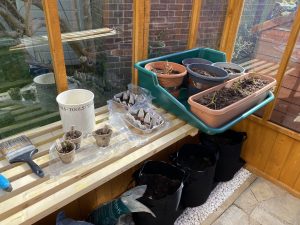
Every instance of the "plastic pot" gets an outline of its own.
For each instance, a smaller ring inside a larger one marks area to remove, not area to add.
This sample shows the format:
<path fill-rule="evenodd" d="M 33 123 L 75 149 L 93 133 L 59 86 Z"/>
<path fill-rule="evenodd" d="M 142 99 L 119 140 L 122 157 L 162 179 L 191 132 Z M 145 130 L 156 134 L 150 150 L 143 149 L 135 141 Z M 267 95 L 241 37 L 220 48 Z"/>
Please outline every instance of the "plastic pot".
<path fill-rule="evenodd" d="M 160 73 L 156 73 L 159 82 L 161 86 L 162 86 L 170 92 L 174 97 L 179 97 L 180 87 L 183 81 L 184 77 L 187 73 L 187 72 L 186 68 L 182 65 L 176 63 L 164 61 L 157 61 L 159 62 L 155 62 L 149 63 L 145 65 L 145 69 L 150 70 L 148 71 L 159 70 L 164 70 L 167 68 L 172 68 L 172 72 L 171 70 L 170 73 L 166 74 Z M 176 71 L 176 73 L 173 72 Z"/>
<path fill-rule="evenodd" d="M 92 134 L 96 141 L 96 144 L 100 147 L 107 147 L 109 145 L 112 134 L 112 129 L 109 129 L 108 133 L 104 134 L 98 134 L 97 132 L 98 130 L 94 131 L 93 132 Z M 104 129 L 102 128 L 100 130 L 99 128 L 99 132 L 100 131 Z"/>
<path fill-rule="evenodd" d="M 173 160 L 176 165 L 184 170 L 186 175 L 181 201 L 181 205 L 184 207 L 195 207 L 205 203 L 211 192 L 213 188 L 214 178 L 217 159 L 217 155 L 215 151 L 213 151 L 205 146 L 198 144 L 186 144 L 179 150 Z"/>
<path fill-rule="evenodd" d="M 185 66 L 187 66 L 194 63 L 198 63 L 210 65 L 212 64 L 212 62 L 208 60 L 201 58 L 187 58 L 183 60 L 182 59 L 182 64 Z"/>
<path fill-rule="evenodd" d="M 54 74 L 52 73 L 48 73 L 37 76 L 33 79 L 35 80 L 33 80 L 35 84 L 37 93 L 37 97 L 40 103 L 41 108 L 48 111 L 57 111 L 58 107 L 56 101 L 56 96 L 57 94 L 55 81 Z"/>
<path fill-rule="evenodd" d="M 247 138 L 247 133 L 243 132 L 238 132 L 231 130 L 226 131 L 226 132 L 214 135 L 210 135 L 203 133 L 200 134 L 200 142 L 208 148 L 219 152 L 219 156 L 216 167 L 215 178 L 215 182 L 223 182 L 231 180 L 236 172 L 245 164 L 245 161 L 240 158 L 241 151 L 243 143 Z"/>
<path fill-rule="evenodd" d="M 72 150 L 66 153 L 63 153 L 57 150 L 57 153 L 62 162 L 67 164 L 72 162 L 75 158 L 75 154 L 76 146 L 74 143 L 70 142 L 72 146 Z"/>
<path fill-rule="evenodd" d="M 142 182 L 144 177 L 148 175 L 160 175 L 172 180 L 178 180 L 178 187 L 175 187 L 173 191 L 168 193 L 167 195 L 159 199 L 144 196 L 138 200 L 145 205 L 151 209 L 156 216 L 156 218 L 151 215 L 147 213 L 134 213 L 133 216 L 136 225 L 173 225 L 175 221 L 177 216 L 176 212 L 179 206 L 183 186 L 184 172 L 180 169 L 172 165 L 159 161 L 147 161 L 139 172 L 136 178 L 135 178 L 137 185 L 146 184 L 148 183 Z M 160 184 L 163 186 L 166 184 Z"/>
<path fill-rule="evenodd" d="M 189 75 L 189 95 L 192 95 L 200 91 L 203 91 L 207 89 L 220 84 L 224 82 L 224 81 L 228 79 L 228 73 L 224 70 L 210 65 L 198 63 L 192 63 L 194 64 L 190 64 L 187 66 L 187 70 Z M 197 70 L 201 70 L 209 73 L 213 73 L 215 75 L 214 77 L 210 76 L 206 76 L 202 73 L 198 73 Z"/>
<path fill-rule="evenodd" d="M 276 80 L 274 78 L 267 76 L 252 74 L 246 74 L 239 77 L 228 81 L 215 87 L 209 89 L 202 92 L 189 97 L 188 102 L 190 104 L 191 110 L 196 116 L 209 126 L 215 128 L 221 127 L 221 126 L 258 104 L 264 100 L 268 94 L 268 91 L 276 84 Z M 250 78 L 252 77 L 258 77 L 269 82 L 270 83 L 259 90 L 248 96 L 228 106 L 221 109 L 216 110 L 208 108 L 204 105 L 199 104 L 196 100 L 197 100 L 208 94 L 219 90 L 225 87 L 231 87 L 233 84 L 235 82 L 245 78 Z"/>
<path fill-rule="evenodd" d="M 211 65 L 225 70 L 229 75 L 229 79 L 232 79 L 240 76 L 244 74 L 245 73 L 245 69 L 241 66 L 237 64 L 228 62 L 216 62 Z"/>

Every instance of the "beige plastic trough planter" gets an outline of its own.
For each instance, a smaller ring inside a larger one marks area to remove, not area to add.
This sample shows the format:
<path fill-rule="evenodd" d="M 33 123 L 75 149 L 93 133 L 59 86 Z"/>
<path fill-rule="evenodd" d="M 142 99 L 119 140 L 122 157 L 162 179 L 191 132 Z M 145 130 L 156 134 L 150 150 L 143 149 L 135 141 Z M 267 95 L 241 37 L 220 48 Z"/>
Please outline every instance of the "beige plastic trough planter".
<path fill-rule="evenodd" d="M 228 81 L 224 83 L 201 92 L 192 96 L 188 99 L 188 103 L 189 103 L 191 107 L 191 111 L 200 119 L 210 127 L 217 128 L 223 125 L 239 115 L 245 112 L 251 108 L 258 104 L 265 99 L 268 93 L 276 83 L 276 81 L 274 78 L 267 76 L 255 74 L 246 74 L 236 78 Z M 245 78 L 250 78 L 252 77 L 257 77 L 268 82 L 264 87 L 259 90 L 240 100 L 232 104 L 220 109 L 212 109 L 208 107 L 197 102 L 196 100 L 198 100 L 209 94 L 219 90 L 225 87 L 227 88 L 232 86 L 235 81 L 241 80 Z"/>

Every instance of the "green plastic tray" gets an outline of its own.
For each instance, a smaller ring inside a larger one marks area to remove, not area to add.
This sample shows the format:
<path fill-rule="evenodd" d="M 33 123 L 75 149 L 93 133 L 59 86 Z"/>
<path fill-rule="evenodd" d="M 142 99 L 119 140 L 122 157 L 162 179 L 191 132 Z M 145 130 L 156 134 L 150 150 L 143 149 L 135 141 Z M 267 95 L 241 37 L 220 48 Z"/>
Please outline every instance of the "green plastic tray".
<path fill-rule="evenodd" d="M 152 95 L 156 98 L 153 101 L 153 103 L 158 105 L 173 114 L 192 125 L 196 127 L 200 130 L 208 134 L 214 134 L 221 133 L 225 131 L 247 117 L 266 105 L 274 99 L 274 95 L 270 92 L 265 100 L 233 120 L 219 128 L 213 128 L 208 126 L 192 113 L 190 110 L 189 104 L 187 102 L 188 97 L 186 88 L 181 88 L 180 95 L 177 99 L 170 94 L 167 90 L 160 86 L 156 75 L 152 72 L 145 69 L 144 66 L 148 63 L 156 61 L 167 61 L 179 63 L 181 64 L 181 61 L 186 58 L 200 57 L 209 60 L 213 62 L 226 62 L 226 57 L 225 53 L 211 49 L 207 48 L 197 48 L 195 49 L 189 50 L 159 57 L 150 59 L 136 63 L 134 67 L 138 70 L 139 82 L 139 86 L 143 87 L 151 91 Z"/>

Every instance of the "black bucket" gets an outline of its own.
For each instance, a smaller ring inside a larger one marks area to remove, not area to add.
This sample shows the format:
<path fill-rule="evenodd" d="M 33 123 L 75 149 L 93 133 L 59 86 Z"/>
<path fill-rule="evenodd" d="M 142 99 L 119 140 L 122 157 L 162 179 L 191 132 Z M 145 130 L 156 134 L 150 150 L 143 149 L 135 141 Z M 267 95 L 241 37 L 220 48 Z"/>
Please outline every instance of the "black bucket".
<path fill-rule="evenodd" d="M 176 156 L 173 159 L 174 163 L 185 171 L 186 177 L 185 181 L 182 195 L 181 202 L 182 207 L 195 207 L 205 203 L 211 192 L 213 188 L 214 179 L 217 156 L 215 152 L 204 146 L 199 144 L 186 144 L 178 151 Z"/>
<path fill-rule="evenodd" d="M 156 218 L 148 213 L 133 213 L 134 221 L 136 225 L 173 225 L 178 216 L 177 212 L 180 201 L 183 187 L 184 172 L 180 169 L 172 165 L 159 161 L 147 161 L 139 172 L 135 178 L 137 185 L 147 184 L 147 190 L 144 196 L 138 200 L 152 210 L 156 217 Z M 157 189 L 156 190 L 149 188 L 154 185 Z M 157 182 L 154 184 L 153 181 Z"/>
<path fill-rule="evenodd" d="M 223 133 L 215 135 L 210 135 L 202 133 L 200 135 L 200 139 L 201 143 L 211 149 L 219 152 L 219 157 L 216 168 L 215 177 L 215 182 L 225 182 L 231 180 L 236 172 L 240 170 L 241 167 L 245 164 L 244 160 L 240 158 L 241 151 L 243 143 L 247 138 L 247 134 L 244 132 L 237 132 L 232 130 L 228 130 Z"/>

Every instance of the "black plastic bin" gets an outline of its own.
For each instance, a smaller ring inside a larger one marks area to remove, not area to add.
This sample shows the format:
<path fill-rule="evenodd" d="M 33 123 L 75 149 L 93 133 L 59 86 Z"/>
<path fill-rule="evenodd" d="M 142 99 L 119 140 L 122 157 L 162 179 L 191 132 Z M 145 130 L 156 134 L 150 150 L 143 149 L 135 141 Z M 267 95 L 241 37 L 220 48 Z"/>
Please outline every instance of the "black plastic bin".
<path fill-rule="evenodd" d="M 217 154 L 213 151 L 206 147 L 200 144 L 186 144 L 178 151 L 176 155 L 172 160 L 177 166 L 185 171 L 186 177 L 184 182 L 184 186 L 181 201 L 181 205 L 183 208 L 188 207 L 195 207 L 205 203 L 211 192 L 213 188 L 215 171 L 216 164 L 217 158 Z"/>
<path fill-rule="evenodd" d="M 145 205 L 151 209 L 156 216 L 156 218 L 151 215 L 147 213 L 133 213 L 133 218 L 136 225 L 173 225 L 178 216 L 177 212 L 181 197 L 182 192 L 184 175 L 184 171 L 174 166 L 164 162 L 158 161 L 147 161 L 139 172 L 135 178 L 137 185 L 141 185 L 145 184 L 148 185 L 146 194 L 150 185 L 143 179 L 148 175 L 161 175 L 177 182 L 176 185 L 172 188 L 171 192 L 159 199 L 151 198 L 146 195 L 138 200 Z M 162 183 L 162 187 L 168 186 L 164 183 Z"/>
<path fill-rule="evenodd" d="M 239 171 L 241 167 L 245 164 L 244 160 L 240 158 L 241 151 L 243 143 L 247 138 L 247 134 L 244 132 L 238 132 L 231 130 L 229 130 L 223 133 L 214 135 L 210 135 L 202 133 L 200 135 L 200 140 L 202 144 L 213 150 L 218 151 L 219 155 L 219 158 L 216 166 L 215 179 L 216 182 L 225 182 L 231 180 L 237 171 Z"/>

